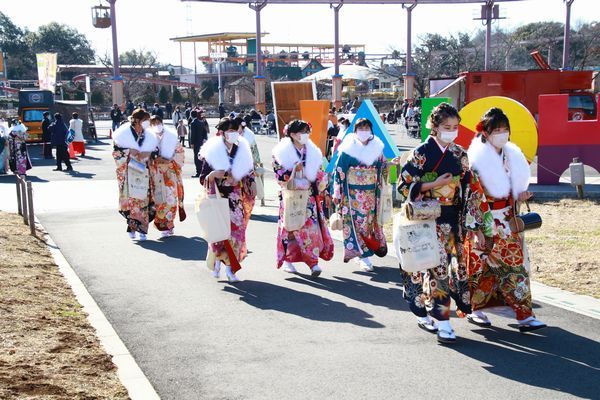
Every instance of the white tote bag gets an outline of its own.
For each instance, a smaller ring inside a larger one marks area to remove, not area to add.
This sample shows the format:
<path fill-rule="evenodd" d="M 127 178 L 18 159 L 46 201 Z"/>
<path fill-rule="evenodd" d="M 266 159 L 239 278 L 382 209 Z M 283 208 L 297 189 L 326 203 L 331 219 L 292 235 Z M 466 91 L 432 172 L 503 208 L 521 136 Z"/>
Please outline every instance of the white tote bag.
<path fill-rule="evenodd" d="M 133 159 L 131 159 L 128 164 L 127 173 L 127 179 L 128 197 L 135 198 L 135 199 L 144 200 L 148 199 L 149 195 L 148 191 L 150 182 L 150 177 L 148 169 L 145 164 Z"/>
<path fill-rule="evenodd" d="M 410 221 L 404 217 L 404 207 L 401 211 L 394 216 L 393 233 L 393 240 L 396 253 L 402 269 L 407 272 L 417 272 L 436 267 L 440 264 L 440 246 L 437 234 L 435 220 L 415 221 Z"/>
<path fill-rule="evenodd" d="M 226 198 L 222 198 L 217 186 L 215 184 L 215 194 L 209 194 L 207 187 L 198 197 L 195 203 L 195 210 L 200 227 L 199 235 L 209 243 L 214 243 L 230 239 L 231 235 L 230 215 L 229 200 Z"/>
<path fill-rule="evenodd" d="M 380 192 L 380 196 L 377 213 L 378 223 L 381 227 L 382 226 L 392 220 L 393 214 L 392 186 L 384 181 Z"/>
<path fill-rule="evenodd" d="M 299 230 L 304 226 L 307 218 L 307 210 L 308 200 L 310 193 L 309 189 L 295 189 L 296 169 L 294 168 L 289 180 L 287 188 L 282 188 L 283 208 L 284 206 L 283 219 L 283 226 L 286 231 L 290 232 Z"/>

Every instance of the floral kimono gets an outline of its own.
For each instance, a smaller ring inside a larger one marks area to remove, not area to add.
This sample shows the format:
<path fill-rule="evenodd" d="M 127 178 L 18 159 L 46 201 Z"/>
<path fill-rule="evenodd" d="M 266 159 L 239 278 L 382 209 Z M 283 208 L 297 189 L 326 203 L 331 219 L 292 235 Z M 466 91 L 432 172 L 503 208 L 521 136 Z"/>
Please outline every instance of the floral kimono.
<path fill-rule="evenodd" d="M 524 237 L 518 233 L 511 231 L 509 224 L 514 215 L 513 205 L 519 194 L 527 190 L 529 183 L 530 169 L 525 157 L 518 146 L 509 142 L 504 147 L 500 155 L 489 142 L 483 143 L 480 137 L 475 137 L 468 151 L 471 167 L 479 176 L 494 220 L 493 229 L 494 246 L 490 256 L 482 258 L 482 252 L 476 249 L 473 242 L 474 234 L 469 234 L 465 243 L 465 250 L 468 255 L 467 268 L 471 283 L 471 303 L 473 311 L 494 306 L 508 306 L 513 309 L 518 320 L 523 320 L 533 315 L 529 275 L 525 266 L 524 245 Z"/>
<path fill-rule="evenodd" d="M 381 257 L 387 253 L 387 246 L 383 228 L 378 222 L 377 212 L 381 198 L 382 185 L 386 182 L 388 171 L 386 159 L 383 154 L 384 144 L 379 138 L 375 137 L 364 146 L 357 138 L 355 134 L 348 134 L 338 148 L 339 156 L 334 170 L 333 185 L 333 198 L 337 200 L 338 208 L 341 212 L 343 223 L 344 253 L 344 263 L 352 259 L 369 257 L 375 254 Z"/>
<path fill-rule="evenodd" d="M 210 269 L 214 268 L 214 261 L 218 260 L 231 267 L 233 274 L 241 268 L 240 264 L 247 255 L 246 230 L 254 205 L 255 200 L 252 194 L 252 186 L 254 182 L 254 167 L 252 155 L 249 144 L 243 137 L 239 137 L 238 142 L 228 152 L 223 136 L 215 136 L 206 141 L 201 148 L 199 155 L 201 161 L 200 184 L 205 185 L 207 176 L 214 170 L 221 170 L 226 171 L 225 178 L 215 180 L 216 184 L 221 195 L 229 200 L 231 232 L 230 240 L 209 244 L 210 252 L 208 262 Z M 214 193 L 214 187 L 208 187 L 209 191 Z"/>
<path fill-rule="evenodd" d="M 184 191 L 182 175 L 182 169 L 184 164 L 185 152 L 178 140 L 177 134 L 169 130 L 164 129 L 162 134 L 159 134 L 158 158 L 154 160 L 150 165 L 150 174 L 152 181 L 152 200 L 155 206 L 155 213 L 154 224 L 159 231 L 172 231 L 174 227 L 175 216 L 179 210 L 180 221 L 185 220 L 186 216 L 183 206 L 184 196 Z"/>
<path fill-rule="evenodd" d="M 302 151 L 297 150 L 290 138 L 286 136 L 273 148 L 273 166 L 277 180 L 281 186 L 286 185 L 290 178 L 293 170 L 298 165 L 302 166 L 303 175 L 308 181 L 310 185 L 310 194 L 307 205 L 307 218 L 303 227 L 296 231 L 289 232 L 283 227 L 284 210 L 282 193 L 278 194 L 280 202 L 277 241 L 277 268 L 280 268 L 285 261 L 292 263 L 297 262 L 303 262 L 311 268 L 318 264 L 319 258 L 327 261 L 332 259 L 334 250 L 334 244 L 328 229 L 327 222 L 324 213 L 325 190 L 328 182 L 327 176 L 322 169 L 323 157 L 321 151 L 313 142 L 309 140 Z"/>
<path fill-rule="evenodd" d="M 6 174 L 7 170 L 7 162 L 9 155 L 9 146 L 7 129 L 1 121 L 0 124 L 0 174 Z"/>
<path fill-rule="evenodd" d="M 116 171 L 119 190 L 119 212 L 127 221 L 127 232 L 139 232 L 147 235 L 149 222 L 154 218 L 154 206 L 151 200 L 151 181 L 149 173 L 151 154 L 156 151 L 159 143 L 157 137 L 153 132 L 146 130 L 139 136 L 128 122 L 117 129 L 113 134 L 114 149 L 113 156 L 117 167 Z M 130 154 L 130 150 L 136 150 L 140 153 L 136 155 Z"/>
<path fill-rule="evenodd" d="M 431 135 L 425 142 L 413 150 L 401 171 L 401 180 L 398 190 L 403 199 L 415 198 L 421 191 L 421 184 L 435 181 L 437 177 L 451 172 L 453 178 L 451 183 L 443 187 L 434 189 L 424 193 L 424 198 L 437 198 L 442 207 L 441 216 L 436 220 L 438 239 L 441 246 L 440 265 L 424 272 L 409 273 L 401 271 L 403 277 L 404 295 L 413 313 L 419 317 L 426 317 L 429 310 L 430 315 L 440 321 L 449 320 L 451 298 L 454 299 L 459 310 L 467 315 L 471 312 L 470 301 L 469 284 L 463 248 L 465 230 L 483 230 L 485 236 L 491 237 L 491 226 L 492 222 L 483 190 L 475 174 L 470 171 L 467 155 L 464 149 L 452 142 L 443 150 Z"/>
<path fill-rule="evenodd" d="M 26 128 L 22 123 L 11 127 L 8 137 L 9 161 L 9 165 L 12 172 L 21 175 L 26 175 L 27 170 L 31 169 L 32 166 L 27 149 L 26 142 L 27 135 L 26 132 Z"/>
<path fill-rule="evenodd" d="M 264 193 L 264 175 L 257 171 L 263 171 L 263 165 L 261 161 L 259 150 L 256 141 L 255 134 L 252 130 L 247 127 L 245 127 L 242 135 L 248 142 L 250 146 L 252 154 L 254 164 L 255 174 L 255 178 L 257 181 L 257 185 L 260 183 L 263 188 Z M 261 204 L 264 205 L 264 198 L 261 198 Z"/>

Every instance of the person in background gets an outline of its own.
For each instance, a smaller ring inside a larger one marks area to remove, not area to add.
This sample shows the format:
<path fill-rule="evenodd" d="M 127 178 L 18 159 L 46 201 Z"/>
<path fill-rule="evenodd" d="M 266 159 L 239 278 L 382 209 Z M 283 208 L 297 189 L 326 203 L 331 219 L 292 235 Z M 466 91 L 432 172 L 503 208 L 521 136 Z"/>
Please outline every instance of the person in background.
<path fill-rule="evenodd" d="M 184 115 L 181 111 L 179 106 L 176 106 L 175 110 L 172 116 L 172 121 L 174 126 L 177 127 L 179 126 L 179 121 L 182 120 L 183 120 Z"/>
<path fill-rule="evenodd" d="M 259 150 L 257 145 L 255 133 L 249 128 L 247 126 L 241 117 L 237 117 L 234 119 L 240 127 L 239 131 L 241 136 L 247 141 L 250 146 L 253 158 L 254 163 L 255 177 L 255 181 L 260 180 L 264 188 L 264 176 L 257 173 L 257 169 L 262 169 L 263 165 L 261 161 Z M 261 201 L 261 206 L 264 206 L 264 197 Z"/>
<path fill-rule="evenodd" d="M 123 118 L 123 115 L 118 105 L 114 104 L 112 110 L 111 108 L 110 116 L 112 123 L 112 131 L 114 132 L 120 125 Z"/>
<path fill-rule="evenodd" d="M 163 238 L 169 237 L 174 234 L 175 218 L 178 212 L 180 221 L 184 221 L 187 217 L 183 207 L 184 195 L 182 172 L 185 155 L 184 149 L 179 142 L 176 133 L 164 127 L 163 122 L 157 115 L 150 118 L 150 128 L 156 135 L 159 141 L 157 155 L 150 164 L 150 175 L 152 182 L 151 189 L 155 210 L 154 226 L 160 231 Z"/>
<path fill-rule="evenodd" d="M 153 116 L 158 116 L 161 120 L 164 119 L 164 112 L 163 110 L 158 103 L 155 103 L 152 109 L 151 114 Z"/>
<path fill-rule="evenodd" d="M 332 155 L 336 152 L 344 137 L 350 125 L 350 120 L 345 118 L 346 117 L 340 117 L 339 122 L 339 130 L 336 137 L 334 141 L 334 145 L 332 151 Z"/>
<path fill-rule="evenodd" d="M 220 103 L 218 108 L 219 114 L 219 118 L 221 119 L 225 117 L 226 111 L 223 103 Z"/>
<path fill-rule="evenodd" d="M 62 116 L 59 112 L 54 115 L 54 121 L 50 126 L 51 140 L 52 146 L 56 148 L 56 167 L 53 171 L 62 171 L 62 163 L 64 162 L 66 166 L 66 171 L 73 171 L 68 151 L 67 136 L 69 133 L 69 129 L 63 120 Z"/>
<path fill-rule="evenodd" d="M 183 119 L 179 119 L 177 125 L 177 134 L 181 145 L 184 146 L 185 144 L 186 137 L 188 136 L 188 130 L 185 124 Z"/>
<path fill-rule="evenodd" d="M 148 129 L 150 124 L 150 116 L 144 109 L 136 109 L 129 118 L 130 122 L 123 124 L 113 134 L 113 158 L 116 164 L 116 171 L 119 193 L 119 213 L 126 219 L 128 236 L 133 240 L 139 231 L 139 241 L 145 241 L 147 237 L 149 222 L 154 219 L 154 208 L 151 197 L 151 186 L 149 169 L 152 156 L 156 154 L 159 143 L 157 136 L 153 131 Z"/>
<path fill-rule="evenodd" d="M 482 310 L 488 307 L 507 306 L 514 310 L 520 332 L 530 332 L 547 326 L 535 318 L 532 308 L 531 286 L 529 274 L 526 267 L 527 255 L 524 250 L 524 237 L 511 222 L 515 217 L 519 202 L 527 201 L 532 195 L 528 191 L 530 175 L 530 167 L 521 149 L 510 141 L 510 122 L 505 113 L 499 108 L 493 108 L 486 112 L 477 128 L 478 134 L 472 141 L 468 151 L 469 162 L 472 169 L 479 177 L 493 220 L 493 237 L 494 245 L 491 253 L 485 254 L 485 239 L 480 232 L 468 232 L 465 243 L 465 250 L 467 254 L 467 269 L 470 279 L 471 304 L 473 312 L 467 316 L 468 321 L 478 326 L 487 327 L 491 326 L 491 322 Z"/>
<path fill-rule="evenodd" d="M 254 162 L 249 144 L 239 133 L 239 126 L 237 121 L 224 117 L 217 126 L 218 135 L 207 140 L 200 150 L 201 167 L 200 172 L 200 183 L 206 186 L 209 192 L 214 193 L 214 185 L 218 188 L 221 196 L 229 200 L 231 235 L 229 240 L 209 244 L 209 253 L 207 257 L 207 266 L 213 270 L 213 277 L 219 278 L 222 263 L 226 265 L 226 274 L 229 282 L 239 282 L 236 272 L 241 268 L 241 263 L 247 255 L 246 229 L 255 202 L 256 190 L 254 179 Z"/>
<path fill-rule="evenodd" d="M 196 178 L 200 177 L 201 167 L 202 169 L 202 164 L 198 157 L 198 155 L 202 146 L 208 139 L 208 126 L 205 120 L 203 121 L 199 118 L 198 111 L 195 110 L 191 112 L 192 121 L 189 127 L 190 135 L 189 145 L 193 147 L 194 160 L 196 168 L 196 174 L 191 177 Z"/>
<path fill-rule="evenodd" d="M 173 108 L 172 104 L 169 100 L 165 105 L 166 119 L 170 119 L 172 118 Z"/>
<path fill-rule="evenodd" d="M 135 106 L 132 100 L 128 100 L 126 104 L 126 115 L 129 116 L 132 114 L 135 108 Z"/>
<path fill-rule="evenodd" d="M 0 117 L 0 174 L 7 174 L 7 163 L 9 155 L 8 134 L 8 129 L 4 122 L 4 118 Z"/>
<path fill-rule="evenodd" d="M 192 117 L 191 115 L 192 109 L 190 104 L 188 103 L 190 102 L 186 102 L 185 111 L 184 110 L 185 117 L 188 123 L 188 127 L 191 123 Z"/>
<path fill-rule="evenodd" d="M 281 187 L 287 185 L 295 169 L 294 179 L 298 189 L 309 189 L 310 194 L 307 204 L 306 222 L 303 227 L 295 231 L 286 231 L 283 221 L 285 212 L 282 192 L 279 196 L 279 216 L 276 247 L 277 251 L 277 268 L 283 267 L 284 271 L 290 273 L 297 273 L 294 263 L 301 262 L 305 263 L 310 269 L 312 277 L 318 277 L 322 271 L 318 263 L 320 258 L 327 261 L 333 259 L 334 245 L 327 224 L 324 212 L 324 193 L 327 189 L 328 179 L 322 168 L 323 153 L 309 138 L 311 128 L 307 122 L 300 120 L 292 120 L 285 130 L 286 136 L 275 146 L 272 152 L 272 163 L 277 180 Z"/>
<path fill-rule="evenodd" d="M 83 121 L 79 117 L 78 112 L 72 113 L 72 118 L 69 122 L 69 129 L 74 131 L 73 148 L 74 152 L 82 155 L 80 156 L 85 156 L 85 140 L 83 134 Z"/>
<path fill-rule="evenodd" d="M 43 114 L 43 119 L 41 127 L 42 131 L 43 153 L 44 159 L 53 159 L 52 153 L 51 138 L 49 127 L 51 123 L 50 118 L 50 114 L 47 110 Z"/>

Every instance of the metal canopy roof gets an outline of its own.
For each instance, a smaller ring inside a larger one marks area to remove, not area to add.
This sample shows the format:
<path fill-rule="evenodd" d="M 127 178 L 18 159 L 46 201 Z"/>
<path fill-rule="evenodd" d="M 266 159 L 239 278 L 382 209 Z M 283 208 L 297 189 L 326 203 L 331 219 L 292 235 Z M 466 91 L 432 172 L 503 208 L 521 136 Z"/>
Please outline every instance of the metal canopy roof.
<path fill-rule="evenodd" d="M 177 42 L 211 42 L 226 41 L 246 39 L 253 39 L 257 37 L 255 32 L 250 33 L 240 32 L 222 32 L 220 33 L 215 33 L 172 38 L 170 40 Z M 262 33 L 262 37 L 268 34 L 266 33 Z"/>
<path fill-rule="evenodd" d="M 408 5 L 417 4 L 465 4 L 474 3 L 485 4 L 490 0 L 253 0 L 180 0 L 183 2 L 189 1 L 204 2 L 212 2 L 236 4 L 318 4 L 359 4 L 363 5 L 372 4 L 404 4 Z M 522 1 L 524 0 L 494 0 L 495 3 L 506 2 Z"/>

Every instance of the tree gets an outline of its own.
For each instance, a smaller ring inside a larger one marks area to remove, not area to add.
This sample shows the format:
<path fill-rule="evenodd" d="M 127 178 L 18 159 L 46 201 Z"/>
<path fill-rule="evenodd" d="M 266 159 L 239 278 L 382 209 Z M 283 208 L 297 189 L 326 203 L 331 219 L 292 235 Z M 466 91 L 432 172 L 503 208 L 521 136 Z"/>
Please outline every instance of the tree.
<path fill-rule="evenodd" d="M 158 67 L 157 58 L 156 54 L 143 49 L 137 50 L 133 49 L 120 54 L 119 61 L 121 65 L 127 65 L 131 72 L 126 73 L 123 90 L 126 98 L 134 100 L 134 102 L 138 101 L 147 94 L 146 89 L 150 84 L 144 83 L 142 80 L 150 70 Z M 98 60 L 107 68 L 107 72 L 112 72 L 112 65 L 113 67 L 112 57 L 106 54 Z"/>
<path fill-rule="evenodd" d="M 193 87 L 192 86 L 188 92 L 188 100 L 193 103 L 197 102 L 198 99 L 196 89 Z"/>
<path fill-rule="evenodd" d="M 202 99 L 207 101 L 209 100 L 214 96 L 215 92 L 215 86 L 213 81 L 209 80 L 203 80 L 201 84 L 201 90 L 200 94 Z"/>
<path fill-rule="evenodd" d="M 31 51 L 25 39 L 25 35 L 29 32 L 20 28 L 13 23 L 8 16 L 0 11 L 0 48 L 6 53 L 7 75 L 8 79 L 36 79 L 37 73 L 35 55 Z"/>
<path fill-rule="evenodd" d="M 91 104 L 95 105 L 100 106 L 104 105 L 105 101 L 105 98 L 103 92 L 98 90 L 94 90 L 91 94 Z"/>
<path fill-rule="evenodd" d="M 168 102 L 169 100 L 169 93 L 166 87 L 162 86 L 160 90 L 158 95 L 159 101 L 162 104 L 164 104 Z"/>
<path fill-rule="evenodd" d="M 173 88 L 173 94 L 172 92 L 173 103 L 178 104 L 182 103 L 183 102 L 183 98 L 179 90 L 176 86 L 174 87 Z"/>
<path fill-rule="evenodd" d="M 86 37 L 74 29 L 65 25 L 56 22 L 52 22 L 46 25 L 40 26 L 37 32 L 31 32 L 25 35 L 31 49 L 35 53 L 39 53 L 46 52 L 57 53 L 57 60 L 59 64 L 88 64 L 94 62 L 95 53 Z"/>

